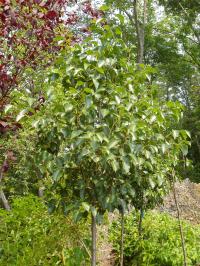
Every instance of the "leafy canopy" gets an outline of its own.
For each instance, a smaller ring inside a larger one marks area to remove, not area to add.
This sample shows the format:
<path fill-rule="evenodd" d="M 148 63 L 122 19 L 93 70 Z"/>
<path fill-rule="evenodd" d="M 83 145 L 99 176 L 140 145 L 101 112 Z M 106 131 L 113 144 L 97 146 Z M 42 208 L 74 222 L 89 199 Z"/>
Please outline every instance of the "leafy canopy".
<path fill-rule="evenodd" d="M 87 211 L 91 210 L 94 215 L 98 212 L 102 213 L 106 210 L 112 210 L 121 206 L 125 207 L 128 202 L 134 203 L 139 209 L 141 202 L 137 200 L 142 196 L 142 201 L 146 196 L 146 203 L 155 197 L 154 192 L 159 194 L 167 183 L 171 168 L 177 164 L 179 153 L 187 154 L 187 141 L 188 133 L 184 131 L 171 130 L 170 125 L 179 119 L 182 108 L 181 104 L 169 102 L 161 107 L 155 98 L 155 88 L 149 84 L 149 76 L 153 70 L 146 65 L 139 72 L 133 63 L 133 55 L 131 50 L 121 38 L 121 32 L 118 26 L 111 28 L 107 25 L 102 26 L 102 19 L 91 27 L 96 34 L 94 38 L 89 38 L 82 45 L 77 45 L 60 57 L 50 76 L 47 86 L 48 99 L 45 104 L 44 113 L 42 117 L 34 123 L 38 133 L 38 143 L 41 153 L 41 164 L 45 166 L 43 170 L 49 172 L 55 186 L 58 185 L 61 197 L 66 203 L 69 193 L 72 197 L 70 208 L 77 207 Z"/>

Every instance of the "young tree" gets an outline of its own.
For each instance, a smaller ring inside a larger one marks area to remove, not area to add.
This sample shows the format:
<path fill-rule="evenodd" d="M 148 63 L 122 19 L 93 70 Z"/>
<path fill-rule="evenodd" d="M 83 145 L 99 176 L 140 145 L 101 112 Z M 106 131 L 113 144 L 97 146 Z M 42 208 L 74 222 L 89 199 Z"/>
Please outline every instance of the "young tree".
<path fill-rule="evenodd" d="M 129 203 L 138 208 L 138 197 L 142 191 L 143 201 L 148 205 L 147 201 L 153 194 L 151 190 L 157 193 L 169 184 L 169 170 L 177 164 L 179 155 L 187 146 L 187 133 L 183 131 L 170 130 L 170 124 L 178 119 L 182 108 L 180 104 L 170 102 L 161 107 L 155 98 L 155 90 L 148 85 L 148 76 L 152 70 L 147 67 L 138 71 L 133 62 L 133 53 L 121 38 L 121 32 L 118 26 L 108 27 L 101 19 L 100 26 L 92 25 L 96 38 L 90 38 L 81 45 L 77 45 L 60 58 L 51 75 L 55 78 L 46 84 L 48 98 L 42 111 L 43 116 L 33 123 L 37 129 L 39 150 L 41 158 L 41 165 L 45 166 L 44 171 L 49 173 L 55 190 L 58 186 L 59 201 L 66 205 L 65 210 L 77 209 L 77 216 L 85 215 L 88 211 L 92 217 L 92 265 L 96 265 L 96 220 L 107 210 L 112 212 L 115 208 L 126 210 Z"/>

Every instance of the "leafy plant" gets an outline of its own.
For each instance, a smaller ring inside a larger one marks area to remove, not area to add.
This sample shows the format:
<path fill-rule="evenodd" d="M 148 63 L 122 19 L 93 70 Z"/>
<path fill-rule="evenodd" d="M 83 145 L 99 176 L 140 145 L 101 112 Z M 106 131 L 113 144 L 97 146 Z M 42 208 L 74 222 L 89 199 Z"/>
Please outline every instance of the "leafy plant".
<path fill-rule="evenodd" d="M 143 222 L 143 235 L 141 238 L 138 234 L 138 230 L 137 226 L 139 217 L 136 215 L 130 214 L 125 217 L 124 247 L 124 253 L 125 265 L 135 265 L 148 266 L 152 265 L 167 266 L 179 266 L 183 265 L 183 260 L 181 242 L 177 220 L 166 214 L 160 214 L 152 211 L 146 213 Z M 185 242 L 187 249 L 187 261 L 188 265 L 197 265 L 200 261 L 200 227 L 191 224 L 187 222 L 183 222 L 183 227 L 185 238 Z M 120 221 L 114 221 L 110 229 L 110 240 L 113 245 L 113 249 L 117 258 L 119 257 L 120 247 Z"/>
<path fill-rule="evenodd" d="M 92 24 L 91 28 L 96 34 L 95 38 L 88 38 L 86 42 L 75 46 L 60 57 L 46 81 L 47 95 L 40 117 L 34 123 L 38 137 L 38 143 L 41 168 L 51 177 L 54 189 L 58 188 L 57 206 L 60 202 L 66 205 L 66 211 L 77 210 L 77 219 L 92 213 L 92 223 L 107 210 L 112 211 L 116 208 L 125 210 L 130 202 L 138 209 L 147 208 L 154 204 L 156 200 L 162 196 L 169 183 L 171 169 L 177 164 L 180 152 L 186 154 L 188 142 L 188 132 L 171 129 L 171 125 L 179 119 L 183 107 L 178 103 L 168 102 L 161 107 L 154 94 L 155 89 L 149 85 L 148 78 L 154 70 L 150 67 L 141 66 L 139 71 L 133 63 L 133 55 L 132 51 L 121 38 L 120 34 L 114 25 L 112 28 L 100 21 Z"/>
<path fill-rule="evenodd" d="M 0 211 L 0 217 L 1 221 L 0 228 L 0 265 L 6 265 L 30 266 L 37 265 L 67 265 L 71 266 L 76 265 L 86 265 L 89 256 L 87 252 L 86 226 L 83 224 L 74 224 L 71 219 L 57 213 L 58 214 L 49 215 L 45 205 L 39 198 L 32 196 L 28 196 L 23 198 L 15 198 L 12 205 L 12 212 L 8 212 L 3 210 Z M 76 264 L 74 261 L 74 256 L 76 256 Z"/>

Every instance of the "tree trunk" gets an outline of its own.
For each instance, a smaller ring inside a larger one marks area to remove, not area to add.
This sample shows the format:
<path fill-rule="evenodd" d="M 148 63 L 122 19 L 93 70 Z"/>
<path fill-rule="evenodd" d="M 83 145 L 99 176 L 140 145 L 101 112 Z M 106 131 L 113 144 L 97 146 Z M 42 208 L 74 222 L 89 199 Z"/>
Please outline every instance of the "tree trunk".
<path fill-rule="evenodd" d="M 92 254 L 91 261 L 91 266 L 96 266 L 96 230 L 97 232 L 96 227 L 96 217 L 92 214 L 91 213 L 92 219 L 91 227 L 92 239 L 92 243 L 91 256 Z"/>
<path fill-rule="evenodd" d="M 123 259 L 124 255 L 123 257 L 124 247 L 124 212 L 122 209 L 121 216 L 121 236 L 120 251 L 120 266 L 123 266 Z"/>
<path fill-rule="evenodd" d="M 38 196 L 42 198 L 44 195 L 44 188 L 43 187 L 39 187 L 38 192 Z"/>
<path fill-rule="evenodd" d="M 1 168 L 0 175 L 0 197 L 3 203 L 4 208 L 9 211 L 11 210 L 11 208 L 8 202 L 8 200 L 7 200 L 2 188 L 1 189 L 1 185 L 3 177 L 3 172 Z"/>
<path fill-rule="evenodd" d="M 138 64 L 142 64 L 144 60 L 144 42 L 145 32 L 145 28 L 147 17 L 147 0 L 144 0 L 143 5 L 143 15 L 142 24 L 139 20 L 138 15 L 138 0 L 134 0 L 133 4 L 134 12 L 134 18 L 136 30 L 137 42 L 137 62 Z"/>
<path fill-rule="evenodd" d="M 2 189 L 0 189 L 0 197 L 3 203 L 4 208 L 9 211 L 11 210 L 10 206 L 7 199 L 6 198 L 6 197 Z"/>
<path fill-rule="evenodd" d="M 140 214 L 138 228 L 138 233 L 140 237 L 142 234 L 142 226 L 143 212 L 143 208 L 140 209 Z"/>
<path fill-rule="evenodd" d="M 179 224 L 179 229 L 181 238 L 181 242 L 183 255 L 183 265 L 186 266 L 187 266 L 187 259 L 186 250 L 184 238 L 182 225 L 180 215 L 180 211 L 178 201 L 176 194 L 175 186 L 174 173 L 173 174 L 173 189 L 174 199 L 177 211 L 178 220 Z"/>

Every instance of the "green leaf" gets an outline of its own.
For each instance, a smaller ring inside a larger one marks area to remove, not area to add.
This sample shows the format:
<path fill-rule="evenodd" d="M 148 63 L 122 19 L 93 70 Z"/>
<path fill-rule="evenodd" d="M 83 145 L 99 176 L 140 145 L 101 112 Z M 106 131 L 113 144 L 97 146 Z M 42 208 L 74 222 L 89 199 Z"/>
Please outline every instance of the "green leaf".
<path fill-rule="evenodd" d="M 70 132 L 71 131 L 67 128 L 63 128 L 62 127 L 61 132 L 65 138 L 68 136 L 69 136 Z"/>
<path fill-rule="evenodd" d="M 4 111 L 6 113 L 7 113 L 14 107 L 10 104 L 9 104 L 5 106 Z"/>
<path fill-rule="evenodd" d="M 71 138 L 76 138 L 76 137 L 81 135 L 83 133 L 82 130 L 75 130 L 77 131 L 73 131 L 71 135 Z"/>
<path fill-rule="evenodd" d="M 111 149 L 117 146 L 119 142 L 118 140 L 111 140 L 113 141 L 109 142 L 109 144 L 108 148 Z"/>
<path fill-rule="evenodd" d="M 86 108 L 90 108 L 92 106 L 93 102 L 91 95 L 87 95 L 85 99 L 86 107 Z"/>
<path fill-rule="evenodd" d="M 90 153 L 88 149 L 86 148 L 84 149 L 83 149 L 79 156 L 81 157 L 79 158 L 81 158 L 89 154 Z"/>
<path fill-rule="evenodd" d="M 179 131 L 177 130 L 173 130 L 172 133 L 174 139 L 176 139 L 179 135 Z"/>
<path fill-rule="evenodd" d="M 28 98 L 28 100 L 27 100 L 30 107 L 34 104 L 35 100 L 34 98 Z"/>
<path fill-rule="evenodd" d="M 90 205 L 88 203 L 84 202 L 82 202 L 82 205 L 84 209 L 88 212 L 90 211 Z"/>
<path fill-rule="evenodd" d="M 109 6 L 105 5 L 102 5 L 99 9 L 99 10 L 104 11 L 108 11 L 109 10 Z"/>
<path fill-rule="evenodd" d="M 164 155 L 167 150 L 167 147 L 169 147 L 165 144 L 162 144 L 161 147 L 162 152 Z"/>
<path fill-rule="evenodd" d="M 163 177 L 160 175 L 157 176 L 158 184 L 160 187 L 163 183 Z"/>
<path fill-rule="evenodd" d="M 22 110 L 17 116 L 16 119 L 17 122 L 23 118 L 27 112 L 27 109 Z"/>
<path fill-rule="evenodd" d="M 138 163 L 140 166 L 144 164 L 145 162 L 145 160 L 143 158 L 139 157 L 138 159 Z"/>
<path fill-rule="evenodd" d="M 96 69 L 99 73 L 104 74 L 104 69 L 101 67 L 96 67 Z M 95 85 L 95 87 L 96 87 L 96 86 Z"/>
<path fill-rule="evenodd" d="M 186 156 L 188 153 L 188 146 L 187 145 L 183 145 L 181 148 L 181 150 L 184 156 Z"/>
<path fill-rule="evenodd" d="M 84 82 L 80 80 L 76 83 L 76 86 L 74 87 L 78 88 L 79 88 L 79 87 L 84 85 Z"/>
<path fill-rule="evenodd" d="M 87 70 L 90 65 L 91 64 L 89 64 L 85 62 L 84 63 L 84 69 Z"/>
<path fill-rule="evenodd" d="M 112 167 L 115 172 L 117 172 L 119 168 L 119 164 L 116 160 L 112 160 L 111 163 Z"/>
<path fill-rule="evenodd" d="M 35 128 L 37 128 L 38 124 L 39 126 L 40 120 L 36 120 L 32 122 L 32 126 Z"/>
<path fill-rule="evenodd" d="M 116 27 L 115 32 L 117 35 L 122 35 L 122 32 L 120 28 L 118 27 Z"/>
<path fill-rule="evenodd" d="M 104 118 L 109 114 L 109 110 L 107 109 L 101 109 L 101 113 L 103 118 Z"/>
<path fill-rule="evenodd" d="M 156 116 L 154 115 L 150 118 L 150 123 L 152 124 L 155 120 L 156 122 Z"/>
<path fill-rule="evenodd" d="M 134 188 L 129 188 L 129 192 L 132 198 L 135 198 L 136 193 Z"/>
<path fill-rule="evenodd" d="M 191 138 L 191 135 L 189 131 L 187 130 L 185 130 L 186 133 L 189 138 Z"/>
<path fill-rule="evenodd" d="M 62 171 L 59 169 L 58 169 L 53 173 L 52 177 L 54 181 L 59 181 L 62 176 Z"/>
<path fill-rule="evenodd" d="M 152 189 L 155 187 L 155 182 L 150 178 L 149 177 L 149 182 Z"/>
<path fill-rule="evenodd" d="M 91 94 L 95 93 L 94 92 L 93 89 L 89 88 L 84 88 L 84 92 Z"/>
<path fill-rule="evenodd" d="M 98 67 L 100 68 L 105 65 L 106 65 L 106 61 L 104 60 L 99 60 L 98 63 Z"/>
<path fill-rule="evenodd" d="M 65 104 L 64 108 L 66 113 L 72 111 L 73 109 L 73 105 L 68 103 L 69 104 Z"/>
<path fill-rule="evenodd" d="M 127 157 L 123 157 L 122 159 L 122 163 L 123 167 L 125 173 L 129 173 L 130 169 L 129 159 Z"/>
<path fill-rule="evenodd" d="M 96 89 L 98 89 L 99 85 L 99 83 L 97 79 L 94 78 L 92 79 Z"/>
<path fill-rule="evenodd" d="M 115 99 L 118 105 L 119 103 L 120 105 L 121 100 L 119 96 L 117 95 L 116 94 Z"/>
<path fill-rule="evenodd" d="M 123 25 L 124 23 L 124 16 L 120 14 L 116 14 L 116 16 L 120 21 Z"/>
<path fill-rule="evenodd" d="M 97 133 L 96 135 L 98 139 L 101 143 L 103 142 L 104 138 L 105 137 L 103 133 Z"/>
<path fill-rule="evenodd" d="M 146 149 L 144 153 L 146 158 L 149 159 L 151 157 L 151 153 L 147 150 Z"/>

